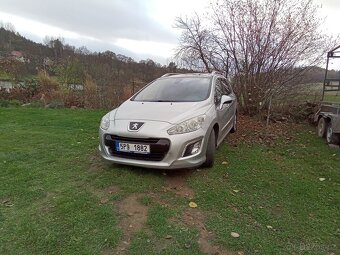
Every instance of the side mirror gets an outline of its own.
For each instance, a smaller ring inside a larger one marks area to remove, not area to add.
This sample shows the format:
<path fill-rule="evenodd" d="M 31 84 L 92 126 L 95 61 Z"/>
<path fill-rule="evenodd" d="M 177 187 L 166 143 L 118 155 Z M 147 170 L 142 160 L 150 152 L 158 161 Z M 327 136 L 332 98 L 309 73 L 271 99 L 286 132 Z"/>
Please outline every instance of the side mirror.
<path fill-rule="evenodd" d="M 222 109 L 224 104 L 228 104 L 232 103 L 234 99 L 231 97 L 226 95 L 222 95 L 221 99 L 220 108 L 221 109 Z"/>

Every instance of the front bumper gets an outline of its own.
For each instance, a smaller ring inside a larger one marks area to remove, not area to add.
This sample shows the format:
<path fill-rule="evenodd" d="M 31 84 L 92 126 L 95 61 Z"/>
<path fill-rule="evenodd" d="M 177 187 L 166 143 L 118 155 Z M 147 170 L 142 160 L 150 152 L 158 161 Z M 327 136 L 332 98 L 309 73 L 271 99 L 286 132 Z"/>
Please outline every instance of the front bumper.
<path fill-rule="evenodd" d="M 169 126 L 169 124 L 163 125 L 167 127 L 167 128 L 163 128 L 159 122 L 148 122 L 148 127 L 138 132 L 130 132 L 125 129 L 127 128 L 119 128 L 127 126 L 127 121 L 120 121 L 121 123 L 115 123 L 115 125 L 106 131 L 99 129 L 99 149 L 101 156 L 105 159 L 115 163 L 148 168 L 163 169 L 176 169 L 197 167 L 203 164 L 206 159 L 207 138 L 203 129 L 184 134 L 176 135 L 168 135 L 166 130 Z M 114 144 L 115 140 L 132 142 L 130 140 L 146 144 L 150 144 L 151 152 L 150 156 L 146 155 L 143 159 L 143 155 L 139 154 L 138 158 L 124 154 L 125 155 L 118 155 L 114 150 Z M 196 154 L 188 156 L 184 156 L 184 153 L 189 145 L 194 143 L 201 140 L 201 145 L 199 150 Z M 158 149 L 157 145 L 165 145 L 165 141 L 168 141 L 168 147 L 166 152 L 162 156 L 155 158 L 151 157 L 154 148 Z M 159 140 L 158 144 L 153 145 L 150 143 Z"/>

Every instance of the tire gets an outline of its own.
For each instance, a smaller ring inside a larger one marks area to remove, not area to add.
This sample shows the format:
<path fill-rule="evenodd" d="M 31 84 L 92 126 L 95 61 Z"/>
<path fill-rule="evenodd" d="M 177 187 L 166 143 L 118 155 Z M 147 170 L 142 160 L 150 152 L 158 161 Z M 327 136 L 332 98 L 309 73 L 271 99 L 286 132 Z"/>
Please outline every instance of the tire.
<path fill-rule="evenodd" d="M 327 120 L 323 117 L 321 117 L 318 122 L 317 129 L 317 133 L 319 137 L 325 138 L 326 136 L 327 128 L 328 124 Z"/>
<path fill-rule="evenodd" d="M 231 130 L 230 129 L 230 133 L 235 133 L 237 130 L 237 114 L 236 112 L 234 118 L 233 122 L 233 126 Z"/>
<path fill-rule="evenodd" d="M 328 144 L 332 144 L 339 145 L 340 143 L 340 139 L 339 134 L 337 134 L 333 133 L 332 124 L 330 121 L 327 126 L 326 135 L 326 140 Z"/>
<path fill-rule="evenodd" d="M 213 129 L 210 134 L 209 139 L 206 152 L 206 160 L 203 164 L 203 167 L 211 168 L 214 164 L 215 153 L 216 147 L 215 132 Z"/>

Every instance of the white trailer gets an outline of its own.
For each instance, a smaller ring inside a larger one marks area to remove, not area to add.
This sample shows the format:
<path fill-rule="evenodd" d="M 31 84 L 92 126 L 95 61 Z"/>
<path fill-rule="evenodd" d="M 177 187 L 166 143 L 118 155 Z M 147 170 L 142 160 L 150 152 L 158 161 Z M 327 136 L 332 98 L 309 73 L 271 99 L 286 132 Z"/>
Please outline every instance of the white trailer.
<path fill-rule="evenodd" d="M 340 61 L 340 44 L 339 46 L 328 52 L 324 83 L 323 86 L 323 95 L 321 104 L 320 108 L 316 114 L 314 119 L 317 123 L 317 132 L 320 137 L 326 138 L 327 142 L 330 144 L 340 145 L 340 71 L 338 73 L 338 77 L 334 78 L 335 77 L 329 78 L 328 73 L 330 60 L 336 60 Z M 340 64 L 338 66 L 340 70 Z"/>

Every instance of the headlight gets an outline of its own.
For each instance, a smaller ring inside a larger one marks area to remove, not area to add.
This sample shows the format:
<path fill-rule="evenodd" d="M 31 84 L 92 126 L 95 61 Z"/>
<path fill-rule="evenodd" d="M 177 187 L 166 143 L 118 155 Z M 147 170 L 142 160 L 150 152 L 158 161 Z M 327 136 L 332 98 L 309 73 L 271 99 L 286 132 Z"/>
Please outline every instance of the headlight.
<path fill-rule="evenodd" d="M 200 115 L 200 116 L 187 120 L 181 123 L 177 124 L 171 128 L 167 130 L 167 131 L 169 135 L 180 134 L 191 132 L 195 131 L 201 128 L 204 121 L 206 117 L 206 115 Z"/>
<path fill-rule="evenodd" d="M 110 113 L 107 114 L 102 118 L 100 126 L 103 130 L 107 130 L 109 128 L 110 124 Z"/>

